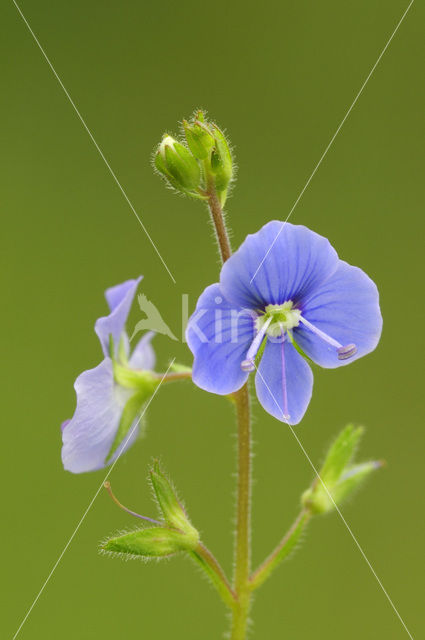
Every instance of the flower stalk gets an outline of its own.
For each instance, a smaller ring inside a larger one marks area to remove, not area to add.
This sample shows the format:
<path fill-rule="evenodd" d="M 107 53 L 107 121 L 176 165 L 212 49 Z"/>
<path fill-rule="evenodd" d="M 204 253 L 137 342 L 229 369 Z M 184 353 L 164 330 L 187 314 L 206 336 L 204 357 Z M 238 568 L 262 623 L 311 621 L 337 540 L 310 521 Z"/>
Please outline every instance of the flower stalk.
<path fill-rule="evenodd" d="M 268 578 L 279 564 L 291 553 L 298 543 L 302 534 L 306 527 L 312 515 L 308 509 L 303 509 L 300 513 L 291 527 L 274 550 L 253 573 L 250 578 L 250 588 L 254 590 L 260 587 Z"/>
<path fill-rule="evenodd" d="M 224 218 L 224 214 L 215 187 L 214 176 L 210 174 L 207 160 L 204 163 L 204 171 L 206 175 L 207 188 L 205 194 L 206 195 L 209 209 L 214 226 L 221 257 L 223 263 L 231 256 L 232 252 L 229 237 Z"/>
<path fill-rule="evenodd" d="M 248 387 L 246 383 L 234 396 L 236 404 L 238 428 L 238 468 L 236 536 L 235 545 L 235 559 L 234 588 L 237 598 L 233 613 L 231 640 L 244 640 L 246 636 L 247 625 L 251 599 L 251 591 L 249 581 L 251 557 L 251 430 L 250 407 Z"/>
<path fill-rule="evenodd" d="M 233 615 L 232 619 L 231 640 L 245 640 L 246 636 L 251 599 L 250 574 L 251 552 L 251 430 L 250 407 L 248 384 L 245 384 L 241 389 L 232 395 L 236 406 L 238 433 L 237 506 L 235 541 L 235 564 L 233 584 L 233 588 L 236 599 L 232 608 Z M 208 204 L 215 231 L 223 264 L 231 255 L 231 248 L 222 208 L 215 189 L 214 177 L 207 177 L 207 185 Z"/>

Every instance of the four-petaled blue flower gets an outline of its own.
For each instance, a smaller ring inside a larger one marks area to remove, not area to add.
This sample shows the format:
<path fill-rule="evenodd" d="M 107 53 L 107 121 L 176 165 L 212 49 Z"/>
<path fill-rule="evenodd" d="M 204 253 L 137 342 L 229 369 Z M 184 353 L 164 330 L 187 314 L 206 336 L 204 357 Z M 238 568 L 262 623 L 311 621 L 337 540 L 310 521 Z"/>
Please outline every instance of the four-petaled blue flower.
<path fill-rule="evenodd" d="M 95 330 L 100 340 L 105 358 L 96 368 L 84 372 L 77 378 L 74 386 L 77 396 L 77 405 L 73 418 L 62 423 L 62 436 L 63 440 L 62 457 L 64 468 L 75 473 L 97 470 L 111 463 L 133 443 L 139 431 L 140 416 L 146 400 L 147 390 L 153 390 L 155 384 L 148 373 L 153 369 L 155 362 L 155 355 L 151 345 L 152 333 L 144 334 L 130 355 L 129 340 L 124 329 L 137 287 L 142 277 L 140 277 L 108 289 L 105 294 L 111 313 L 97 320 Z"/>
<path fill-rule="evenodd" d="M 257 370 L 255 380 L 257 396 L 264 409 L 283 422 L 297 424 L 304 415 L 312 395 L 313 373 L 303 354 L 322 367 L 332 368 L 347 364 L 375 349 L 381 334 L 382 324 L 377 287 L 363 271 L 340 260 L 328 240 L 305 227 L 273 220 L 255 234 L 248 236 L 241 246 L 222 267 L 219 283 L 208 286 L 200 297 L 187 328 L 187 342 L 194 356 L 193 381 L 201 388 L 217 394 L 229 394 L 240 389 L 247 380 L 250 371 Z"/>

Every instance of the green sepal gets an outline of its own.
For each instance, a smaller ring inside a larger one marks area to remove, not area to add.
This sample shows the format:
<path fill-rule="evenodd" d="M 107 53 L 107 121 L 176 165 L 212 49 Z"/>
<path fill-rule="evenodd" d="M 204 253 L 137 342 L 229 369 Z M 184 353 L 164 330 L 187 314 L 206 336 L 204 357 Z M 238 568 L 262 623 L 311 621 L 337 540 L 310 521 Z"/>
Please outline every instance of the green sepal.
<path fill-rule="evenodd" d="M 381 461 L 368 461 L 347 468 L 340 478 L 339 482 L 335 486 L 332 492 L 332 495 L 336 503 L 338 504 L 354 493 L 370 475 L 372 472 L 380 468 L 385 464 Z"/>
<path fill-rule="evenodd" d="M 216 191 L 220 192 L 225 192 L 231 181 L 233 174 L 233 165 L 232 158 L 226 138 L 217 125 L 212 124 L 215 141 L 215 147 L 212 152 L 211 157 L 211 168 L 214 175 Z"/>
<path fill-rule="evenodd" d="M 150 371 L 138 371 L 130 369 L 114 362 L 114 376 L 117 383 L 124 388 L 136 390 L 135 392 L 128 400 L 123 409 L 118 429 L 105 462 L 109 461 L 121 443 L 126 438 L 129 431 L 137 417 L 140 413 L 144 404 L 151 398 L 160 382 Z"/>
<path fill-rule="evenodd" d="M 364 427 L 359 427 L 349 424 L 343 429 L 329 449 L 320 473 L 321 478 L 326 485 L 333 486 L 339 479 L 344 470 L 353 458 L 364 431 Z"/>
<path fill-rule="evenodd" d="M 145 397 L 143 393 L 135 393 L 127 402 L 122 413 L 118 429 L 105 462 L 108 463 L 119 446 L 123 442 L 135 420 L 140 412 L 145 401 Z"/>
<path fill-rule="evenodd" d="M 219 200 L 221 208 L 222 206 L 223 208 L 225 204 L 227 199 L 228 191 L 226 188 L 225 190 L 219 191 L 217 191 L 217 196 Z"/>
<path fill-rule="evenodd" d="M 154 165 L 157 170 L 169 183 L 175 189 L 192 197 L 203 197 L 196 191 L 200 188 L 201 174 L 199 165 L 196 159 L 188 149 L 182 144 L 169 135 L 165 134 L 162 141 L 157 150 L 154 157 Z"/>
<path fill-rule="evenodd" d="M 197 121 L 190 123 L 183 119 L 183 125 L 188 146 L 194 156 L 201 160 L 208 158 L 215 143 L 214 137 L 206 125 L 202 121 Z"/>
<path fill-rule="evenodd" d="M 158 377 L 149 370 L 139 370 L 133 369 L 115 362 L 114 363 L 113 368 L 115 381 L 121 386 L 130 389 L 136 389 L 144 393 L 148 398 L 154 392 L 159 383 Z"/>
<path fill-rule="evenodd" d="M 101 545 L 101 549 L 107 552 L 150 558 L 166 557 L 182 551 L 191 551 L 194 547 L 190 538 L 180 532 L 163 527 L 153 527 L 137 530 L 108 540 Z"/>
<path fill-rule="evenodd" d="M 196 544 L 199 540 L 199 533 L 192 525 L 185 510 L 177 497 L 176 492 L 170 481 L 162 471 L 158 461 L 155 461 L 150 471 L 150 478 L 153 490 L 157 500 L 159 508 L 164 519 L 167 524 L 181 531 Z"/>
<path fill-rule="evenodd" d="M 176 142 L 173 147 L 165 146 L 164 152 L 167 169 L 176 182 L 184 189 L 188 190 L 198 188 L 200 183 L 200 169 L 198 164 L 192 154 L 180 143 Z"/>

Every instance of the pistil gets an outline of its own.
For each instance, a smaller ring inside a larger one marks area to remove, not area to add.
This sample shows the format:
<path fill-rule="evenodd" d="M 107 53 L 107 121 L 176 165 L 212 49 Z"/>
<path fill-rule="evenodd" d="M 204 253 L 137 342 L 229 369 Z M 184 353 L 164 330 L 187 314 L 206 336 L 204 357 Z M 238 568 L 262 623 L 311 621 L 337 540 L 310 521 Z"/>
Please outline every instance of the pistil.
<path fill-rule="evenodd" d="M 287 386 L 286 375 L 285 352 L 285 340 L 283 340 L 281 344 L 281 354 L 282 376 L 282 386 L 283 408 L 283 417 L 282 415 L 284 421 L 289 422 L 290 416 L 288 410 Z"/>

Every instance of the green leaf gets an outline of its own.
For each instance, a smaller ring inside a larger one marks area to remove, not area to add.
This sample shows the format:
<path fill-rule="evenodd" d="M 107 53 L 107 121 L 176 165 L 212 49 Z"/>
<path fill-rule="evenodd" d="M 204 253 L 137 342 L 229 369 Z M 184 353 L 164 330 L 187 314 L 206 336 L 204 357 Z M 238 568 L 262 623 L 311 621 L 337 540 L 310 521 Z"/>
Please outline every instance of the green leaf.
<path fill-rule="evenodd" d="M 161 527 L 155 527 L 137 530 L 108 540 L 101 545 L 101 549 L 108 552 L 137 556 L 148 558 L 157 557 L 165 557 L 181 551 L 187 551 L 192 550 L 193 546 L 187 536 L 177 531 Z"/>

